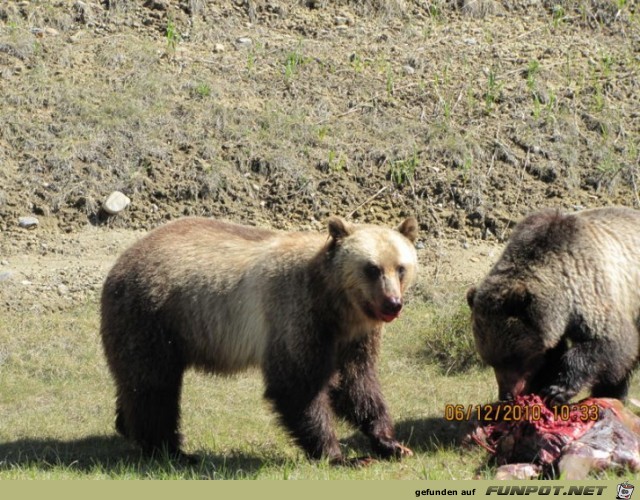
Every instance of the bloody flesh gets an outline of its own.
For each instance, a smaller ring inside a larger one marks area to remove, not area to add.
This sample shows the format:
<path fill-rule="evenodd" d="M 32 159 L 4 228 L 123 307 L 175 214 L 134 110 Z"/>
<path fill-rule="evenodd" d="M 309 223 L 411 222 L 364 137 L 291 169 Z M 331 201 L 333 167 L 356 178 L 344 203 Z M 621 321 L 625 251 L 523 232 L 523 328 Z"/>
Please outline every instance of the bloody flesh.
<path fill-rule="evenodd" d="M 543 464 L 551 464 L 560 456 L 563 446 L 569 442 L 578 439 L 588 431 L 595 423 L 583 409 L 589 405 L 589 400 L 585 400 L 578 405 L 573 405 L 560 411 L 549 408 L 538 395 L 519 395 L 513 402 L 495 404 L 502 405 L 518 405 L 522 407 L 531 407 L 526 411 L 509 413 L 526 416 L 522 419 L 487 423 L 479 426 L 471 436 L 474 440 L 495 455 L 499 463 L 532 462 Z"/>

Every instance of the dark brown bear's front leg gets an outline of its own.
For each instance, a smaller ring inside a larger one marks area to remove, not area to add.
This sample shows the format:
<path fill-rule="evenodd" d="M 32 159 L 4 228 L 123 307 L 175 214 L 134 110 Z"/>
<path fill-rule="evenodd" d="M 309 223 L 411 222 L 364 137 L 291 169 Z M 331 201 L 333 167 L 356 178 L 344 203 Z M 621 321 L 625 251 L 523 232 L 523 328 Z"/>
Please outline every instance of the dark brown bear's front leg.
<path fill-rule="evenodd" d="M 334 429 L 332 411 L 327 391 L 328 382 L 335 369 L 334 346 L 329 337 L 328 341 L 319 335 L 307 337 L 304 347 L 299 346 L 294 354 L 286 344 L 275 341 L 269 346 L 271 352 L 266 356 L 267 362 L 263 369 L 266 387 L 265 397 L 272 402 L 281 423 L 303 449 L 309 457 L 314 459 L 327 458 L 333 461 L 343 459 Z"/>
<path fill-rule="evenodd" d="M 625 398 L 626 394 L 628 374 L 632 368 L 637 350 L 637 345 L 627 346 L 604 337 L 575 343 L 562 357 L 556 377 L 540 393 L 553 404 L 561 404 L 567 402 L 580 391 L 583 386 L 592 384 L 592 395 L 598 397 Z"/>
<path fill-rule="evenodd" d="M 400 458 L 404 456 L 412 456 L 413 452 L 398 441 L 395 437 L 392 420 L 389 414 L 380 386 L 375 368 L 375 364 L 379 342 L 378 335 L 371 335 L 363 339 L 349 344 L 341 349 L 339 356 L 340 378 L 332 387 L 331 394 L 331 400 L 336 413 L 360 428 L 363 433 L 369 437 L 374 452 L 382 458 Z"/>
<path fill-rule="evenodd" d="M 287 429 L 295 440 L 305 451 L 309 458 L 316 459 L 327 458 L 333 461 L 340 461 L 342 457 L 338 440 L 334 431 L 329 400 L 326 390 L 312 391 L 316 394 L 311 394 L 303 390 L 309 388 L 305 381 L 299 380 L 299 384 L 291 384 L 288 390 L 283 390 L 282 386 L 268 386 L 265 395 L 267 399 L 271 400 L 283 426 Z"/>

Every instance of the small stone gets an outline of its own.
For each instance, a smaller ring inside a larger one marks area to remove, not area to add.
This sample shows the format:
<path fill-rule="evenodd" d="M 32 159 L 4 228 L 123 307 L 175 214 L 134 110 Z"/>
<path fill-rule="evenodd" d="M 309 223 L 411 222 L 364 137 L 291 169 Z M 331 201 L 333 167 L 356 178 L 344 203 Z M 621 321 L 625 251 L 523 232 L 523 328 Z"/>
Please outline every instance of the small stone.
<path fill-rule="evenodd" d="M 9 265 L 9 262 L 6 260 L 1 260 L 0 263 L 0 265 L 5 266 Z"/>
<path fill-rule="evenodd" d="M 32 284 L 32 282 L 28 280 L 22 280 L 21 283 L 23 285 L 28 286 Z"/>
<path fill-rule="evenodd" d="M 335 16 L 334 19 L 335 24 L 338 25 L 346 25 L 348 22 L 348 18 L 347 18 L 343 16 Z"/>
<path fill-rule="evenodd" d="M 236 39 L 236 44 L 241 47 L 249 47 L 253 45 L 253 41 L 251 38 L 247 37 L 240 37 Z"/>
<path fill-rule="evenodd" d="M 27 217 L 20 217 L 18 221 L 20 227 L 28 229 L 31 229 L 36 227 L 40 224 L 37 218 L 29 216 L 25 216 Z"/>
<path fill-rule="evenodd" d="M 419 241 L 415 244 L 415 248 L 419 250 L 421 250 L 425 248 L 425 244 L 421 241 Z"/>
<path fill-rule="evenodd" d="M 122 193 L 118 191 L 112 192 L 104 203 L 102 209 L 107 213 L 111 215 L 117 214 L 126 208 L 131 202 L 131 201 L 127 196 Z"/>
<path fill-rule="evenodd" d="M 0 282 L 5 281 L 9 279 L 13 276 L 14 273 L 10 271 L 5 272 L 1 273 L 0 274 Z"/>
<path fill-rule="evenodd" d="M 405 74 L 410 75 L 414 74 L 416 69 L 409 65 L 405 65 L 403 68 Z"/>
<path fill-rule="evenodd" d="M 214 46 L 214 52 L 216 53 L 220 53 L 225 51 L 225 47 L 224 44 L 220 43 L 216 43 Z"/>
<path fill-rule="evenodd" d="M 67 286 L 63 284 L 61 284 L 57 286 L 57 288 L 58 294 L 62 296 L 67 295 L 69 292 L 69 290 Z"/>

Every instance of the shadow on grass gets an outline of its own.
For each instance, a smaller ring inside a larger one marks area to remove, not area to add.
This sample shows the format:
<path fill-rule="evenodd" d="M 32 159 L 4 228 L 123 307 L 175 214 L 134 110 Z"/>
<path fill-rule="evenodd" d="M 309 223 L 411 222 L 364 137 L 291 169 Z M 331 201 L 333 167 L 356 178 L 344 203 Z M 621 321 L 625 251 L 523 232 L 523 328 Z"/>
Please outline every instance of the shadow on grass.
<path fill-rule="evenodd" d="M 421 453 L 433 453 L 445 449 L 458 450 L 462 445 L 463 440 L 465 436 L 470 430 L 470 426 L 468 422 L 462 422 L 448 421 L 441 417 L 432 417 L 424 419 L 399 421 L 395 426 L 397 438 L 415 451 Z"/>
<path fill-rule="evenodd" d="M 83 473 L 94 473 L 111 475 L 118 477 L 128 476 L 158 478 L 167 477 L 171 478 L 178 477 L 198 479 L 246 479 L 254 477 L 265 464 L 264 457 L 260 458 L 241 453 L 236 453 L 229 456 L 221 456 L 198 452 L 192 456 L 193 461 L 189 461 L 161 455 L 154 457 L 147 456 L 118 436 L 91 436 L 75 440 L 40 439 L 28 438 L 0 444 L 0 471 L 33 468 L 40 470 L 58 470 Z M 279 461 L 276 457 L 268 457 L 269 465 L 285 465 L 286 459 Z"/>
<path fill-rule="evenodd" d="M 271 467 L 285 467 L 289 460 L 277 456 L 259 457 L 237 452 L 227 456 L 222 456 L 200 451 L 195 453 L 194 462 L 166 456 L 148 457 L 120 437 L 115 436 L 91 436 L 74 440 L 45 439 L 27 438 L 0 444 L 0 472 L 35 468 L 40 471 L 55 470 L 80 473 L 103 474 L 114 477 L 159 478 L 218 479 L 248 479 L 256 477 L 261 469 L 267 464 Z M 469 424 L 446 421 L 442 418 L 431 418 L 401 421 L 396 424 L 397 438 L 417 453 L 434 453 L 448 449 L 459 449 Z M 369 440 L 360 432 L 356 432 L 342 442 L 348 447 L 368 456 L 371 452 Z"/>
<path fill-rule="evenodd" d="M 470 425 L 466 422 L 452 422 L 440 417 L 429 417 L 429 418 L 399 421 L 394 425 L 397 439 L 417 453 L 434 453 L 444 450 L 460 450 L 466 433 L 470 430 Z M 366 454 L 370 452 L 369 440 L 361 433 L 357 432 L 344 441 L 346 445 Z"/>

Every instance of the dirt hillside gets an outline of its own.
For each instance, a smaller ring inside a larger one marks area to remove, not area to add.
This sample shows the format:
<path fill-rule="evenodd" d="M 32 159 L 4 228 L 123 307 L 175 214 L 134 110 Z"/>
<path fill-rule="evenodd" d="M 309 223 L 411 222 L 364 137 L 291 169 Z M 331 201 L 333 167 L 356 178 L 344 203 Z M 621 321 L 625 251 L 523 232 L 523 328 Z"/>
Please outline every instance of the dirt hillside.
<path fill-rule="evenodd" d="M 532 209 L 550 206 L 571 210 L 613 204 L 637 206 L 640 157 L 640 14 L 636 2 L 599 0 L 434 1 L 414 0 L 235 0 L 224 1 L 186 0 L 26 1 L 0 0 L 0 306 L 28 311 L 64 307 L 95 295 L 114 256 L 145 230 L 183 215 L 203 215 L 286 229 L 322 229 L 327 215 L 338 214 L 360 221 L 391 224 L 412 213 L 419 217 L 425 283 L 446 283 L 443 272 L 462 284 L 474 281 L 486 270 L 517 220 Z M 106 198 L 117 189 L 132 201 L 121 213 L 109 216 L 101 209 Z M 19 227 L 20 217 L 37 217 L 38 225 L 30 229 Z"/>

